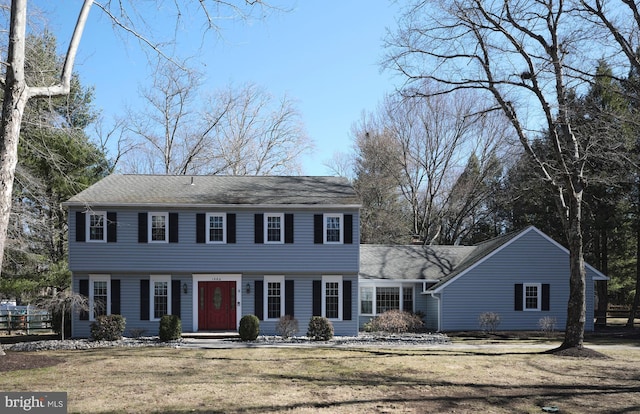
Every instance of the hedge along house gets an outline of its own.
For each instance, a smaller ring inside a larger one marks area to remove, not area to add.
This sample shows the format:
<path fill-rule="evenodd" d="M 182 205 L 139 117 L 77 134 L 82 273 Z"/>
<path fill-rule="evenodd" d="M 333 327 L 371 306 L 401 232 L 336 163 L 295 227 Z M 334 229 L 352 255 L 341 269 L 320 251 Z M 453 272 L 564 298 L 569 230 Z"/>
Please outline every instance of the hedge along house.
<path fill-rule="evenodd" d="M 479 315 L 485 312 L 495 312 L 501 317 L 499 330 L 540 330 L 539 322 L 543 317 L 555 318 L 557 330 L 565 328 L 569 291 L 569 251 L 533 226 L 474 246 L 429 246 L 405 245 L 399 246 L 361 245 L 359 321 L 361 327 L 373 317 L 391 308 L 423 313 L 426 327 L 433 331 L 480 330 Z M 585 330 L 594 330 L 595 283 L 605 283 L 608 278 L 590 265 L 586 265 L 586 296 L 587 318 Z"/>
<path fill-rule="evenodd" d="M 357 306 L 359 257 L 359 205 L 355 192 L 347 180 L 333 177 L 194 176 L 111 175 L 68 200 L 64 205 L 69 211 L 69 266 L 72 273 L 72 289 L 89 297 L 91 312 L 74 313 L 72 320 L 72 336 L 89 337 L 91 323 L 99 314 L 120 314 L 125 317 L 127 330 L 143 330 L 150 335 L 158 334 L 160 318 L 167 313 L 181 317 L 183 332 L 236 330 L 242 315 L 255 314 L 261 321 L 261 334 L 274 334 L 279 317 L 286 315 L 296 317 L 303 335 L 312 315 L 325 316 L 332 321 L 336 335 L 354 335 L 358 333 Z"/>

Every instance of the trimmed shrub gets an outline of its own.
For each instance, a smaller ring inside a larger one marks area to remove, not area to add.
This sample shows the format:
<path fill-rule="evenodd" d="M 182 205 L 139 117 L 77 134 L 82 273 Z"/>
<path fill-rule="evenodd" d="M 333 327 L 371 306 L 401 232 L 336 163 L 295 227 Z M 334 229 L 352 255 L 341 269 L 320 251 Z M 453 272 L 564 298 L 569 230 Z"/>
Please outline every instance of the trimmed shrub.
<path fill-rule="evenodd" d="M 499 325 L 500 325 L 501 319 L 499 314 L 495 312 L 482 312 L 478 318 L 480 327 L 483 331 L 487 331 L 492 333 L 496 331 Z"/>
<path fill-rule="evenodd" d="M 419 315 L 404 311 L 398 310 L 389 310 L 373 318 L 369 323 L 365 325 L 365 329 L 371 332 L 405 333 L 412 332 L 418 332 L 423 328 L 424 323 Z"/>
<path fill-rule="evenodd" d="M 160 318 L 159 339 L 163 342 L 180 339 L 182 331 L 181 320 L 178 316 L 174 315 L 165 315 Z"/>
<path fill-rule="evenodd" d="M 258 337 L 259 333 L 259 327 L 260 323 L 258 318 L 254 315 L 246 315 L 241 318 L 239 325 L 239 334 L 242 341 L 253 341 Z"/>
<path fill-rule="evenodd" d="M 276 333 L 286 339 L 295 335 L 298 331 L 298 321 L 290 315 L 285 315 L 280 318 L 278 323 L 276 326 Z"/>
<path fill-rule="evenodd" d="M 332 323 L 327 318 L 318 316 L 313 316 L 310 320 L 307 333 L 307 336 L 311 339 L 315 341 L 324 341 L 332 339 L 334 334 L 334 329 Z"/>
<path fill-rule="evenodd" d="M 96 341 L 101 340 L 110 341 L 121 340 L 125 327 L 125 318 L 121 315 L 101 315 L 96 318 L 95 322 L 91 323 L 90 327 L 91 333 L 91 338 Z"/>

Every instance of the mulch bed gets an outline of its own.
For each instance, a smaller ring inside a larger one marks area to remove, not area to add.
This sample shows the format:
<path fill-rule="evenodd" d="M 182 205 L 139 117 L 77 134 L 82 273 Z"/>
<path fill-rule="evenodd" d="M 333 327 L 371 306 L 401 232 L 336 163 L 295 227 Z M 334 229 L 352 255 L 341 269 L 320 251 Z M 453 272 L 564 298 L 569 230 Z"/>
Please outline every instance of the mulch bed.
<path fill-rule="evenodd" d="M 23 370 L 50 367 L 64 362 L 64 360 L 60 358 L 36 354 L 38 353 L 12 352 L 6 352 L 6 355 L 0 357 L 0 372 Z"/>

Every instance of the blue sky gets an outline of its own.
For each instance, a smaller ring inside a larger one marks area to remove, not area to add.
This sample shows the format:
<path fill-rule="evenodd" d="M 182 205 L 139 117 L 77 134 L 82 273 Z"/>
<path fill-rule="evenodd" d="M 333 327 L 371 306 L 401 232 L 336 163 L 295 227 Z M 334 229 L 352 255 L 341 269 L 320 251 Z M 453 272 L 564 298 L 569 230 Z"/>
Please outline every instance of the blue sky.
<path fill-rule="evenodd" d="M 187 21 L 181 30 L 180 36 L 189 36 L 190 42 L 183 43 L 182 55 L 199 52 L 197 68 L 205 72 L 206 80 L 201 91 L 214 91 L 232 83 L 238 85 L 253 81 L 278 97 L 286 94 L 296 101 L 308 133 L 316 145 L 315 152 L 304 160 L 304 173 L 310 175 L 325 175 L 330 173 L 322 164 L 336 152 L 349 152 L 352 146 L 351 125 L 361 119 L 362 111 L 374 111 L 386 93 L 391 93 L 399 80 L 390 72 L 381 72 L 379 63 L 383 54 L 382 42 L 387 28 L 394 30 L 398 7 L 385 0 L 299 0 L 290 12 L 273 15 L 264 21 L 225 22 L 221 37 L 209 36 L 200 50 L 199 43 L 202 31 L 197 24 Z M 139 103 L 138 89 L 148 81 L 150 68 L 145 55 L 135 40 L 114 34 L 110 21 L 94 5 L 81 44 L 75 69 L 85 86 L 93 85 L 95 89 L 95 104 L 107 120 L 122 114 L 125 105 L 135 106 Z M 44 9 L 51 29 L 56 35 L 61 48 L 66 46 L 81 4 L 80 0 L 62 0 L 58 1 L 34 0 L 34 4 Z M 151 29 L 162 35 L 162 27 L 173 29 L 170 19 L 156 21 Z M 168 9 L 172 2 L 166 2 Z"/>

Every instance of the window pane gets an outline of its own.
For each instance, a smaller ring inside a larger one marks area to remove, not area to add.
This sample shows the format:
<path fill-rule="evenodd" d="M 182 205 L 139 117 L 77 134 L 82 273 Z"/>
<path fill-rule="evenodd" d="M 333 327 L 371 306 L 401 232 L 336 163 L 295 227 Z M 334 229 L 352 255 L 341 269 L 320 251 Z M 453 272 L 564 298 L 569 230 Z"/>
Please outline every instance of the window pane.
<path fill-rule="evenodd" d="M 107 281 L 94 281 L 93 286 L 94 316 L 106 315 L 107 311 Z"/>
<path fill-rule="evenodd" d="M 326 229 L 327 233 L 326 236 L 327 242 L 340 242 L 340 217 L 327 217 Z"/>
<path fill-rule="evenodd" d="M 332 319 L 337 319 L 339 316 L 339 282 L 327 282 L 325 289 L 325 302 L 326 306 L 325 313 L 326 318 Z"/>
<path fill-rule="evenodd" d="M 376 306 L 378 314 L 382 313 L 388 310 L 398 310 L 399 308 L 400 300 L 399 287 L 378 287 L 376 290 Z"/>
<path fill-rule="evenodd" d="M 536 286 L 526 286 L 525 291 L 525 308 L 528 309 L 537 309 L 538 307 L 538 287 Z"/>
<path fill-rule="evenodd" d="M 224 241 L 224 235 L 223 231 L 224 227 L 224 223 L 223 216 L 209 216 L 209 241 L 221 242 Z"/>
<path fill-rule="evenodd" d="M 90 240 L 104 240 L 104 215 L 100 214 L 91 214 L 89 218 L 90 222 L 89 227 L 89 236 Z"/>
<path fill-rule="evenodd" d="M 281 286 L 280 282 L 267 282 L 267 304 L 268 318 L 280 318 L 281 314 Z"/>
<path fill-rule="evenodd" d="M 413 288 L 411 287 L 403 287 L 403 311 L 409 312 L 413 312 Z"/>
<path fill-rule="evenodd" d="M 360 292 L 361 313 L 366 314 L 373 314 L 373 287 L 361 287 Z"/>
<path fill-rule="evenodd" d="M 153 241 L 166 241 L 166 216 L 162 215 L 152 215 L 151 220 L 152 218 L 151 239 Z"/>
<path fill-rule="evenodd" d="M 267 241 L 272 242 L 277 242 L 281 241 L 281 217 L 277 216 L 267 216 Z"/>
<path fill-rule="evenodd" d="M 167 314 L 168 314 L 168 282 L 154 282 L 154 318 L 158 319 Z"/>

